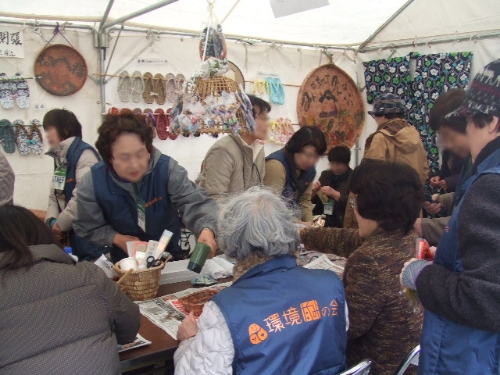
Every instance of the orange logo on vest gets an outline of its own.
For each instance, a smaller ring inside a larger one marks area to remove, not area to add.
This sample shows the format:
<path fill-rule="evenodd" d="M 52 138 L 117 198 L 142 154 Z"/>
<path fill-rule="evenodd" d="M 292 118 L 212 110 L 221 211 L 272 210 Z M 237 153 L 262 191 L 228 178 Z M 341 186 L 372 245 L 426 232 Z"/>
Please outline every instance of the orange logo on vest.
<path fill-rule="evenodd" d="M 149 207 L 157 203 L 162 200 L 162 199 L 161 195 L 160 197 L 156 197 L 151 200 L 151 201 L 146 203 L 145 206 L 145 207 Z"/>
<path fill-rule="evenodd" d="M 249 331 L 250 339 L 251 343 L 255 345 L 259 344 L 264 341 L 268 338 L 268 334 L 266 330 L 257 324 L 251 324 L 249 327 Z"/>

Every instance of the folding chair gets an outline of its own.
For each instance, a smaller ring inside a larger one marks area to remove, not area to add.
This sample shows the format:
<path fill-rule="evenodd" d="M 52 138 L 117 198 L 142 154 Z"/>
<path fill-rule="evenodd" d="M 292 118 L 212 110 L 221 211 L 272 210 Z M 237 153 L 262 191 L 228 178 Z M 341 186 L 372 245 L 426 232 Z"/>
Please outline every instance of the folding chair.
<path fill-rule="evenodd" d="M 368 375 L 371 369 L 371 367 L 372 361 L 369 359 L 365 359 L 358 364 L 343 372 L 338 375 Z"/>
<path fill-rule="evenodd" d="M 420 345 L 418 345 L 413 349 L 411 350 L 409 354 L 408 354 L 400 365 L 395 374 L 396 375 L 403 375 L 406 371 L 410 365 L 418 366 L 419 357 L 420 349 Z"/>

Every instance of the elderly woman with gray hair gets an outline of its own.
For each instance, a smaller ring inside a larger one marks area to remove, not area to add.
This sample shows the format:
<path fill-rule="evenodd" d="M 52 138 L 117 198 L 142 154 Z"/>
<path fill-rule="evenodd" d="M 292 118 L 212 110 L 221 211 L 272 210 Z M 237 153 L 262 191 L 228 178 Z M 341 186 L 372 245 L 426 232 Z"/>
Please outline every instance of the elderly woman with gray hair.
<path fill-rule="evenodd" d="M 219 219 L 219 244 L 228 257 L 236 259 L 233 285 L 221 291 L 206 305 L 197 323 L 193 316 L 187 317 L 179 328 L 178 337 L 181 343 L 174 357 L 176 366 L 175 374 L 200 374 L 204 373 L 223 374 L 338 374 L 345 369 L 346 333 L 347 313 L 343 286 L 337 275 L 330 271 L 305 269 L 297 266 L 296 253 L 300 242 L 292 213 L 282 199 L 269 190 L 252 188 L 246 192 L 234 197 L 221 207 Z"/>

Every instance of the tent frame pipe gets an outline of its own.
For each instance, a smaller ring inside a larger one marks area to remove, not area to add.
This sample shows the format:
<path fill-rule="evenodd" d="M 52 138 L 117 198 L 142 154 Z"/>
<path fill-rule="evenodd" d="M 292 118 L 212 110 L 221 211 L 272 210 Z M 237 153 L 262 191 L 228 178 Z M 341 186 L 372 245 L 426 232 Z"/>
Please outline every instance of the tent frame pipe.
<path fill-rule="evenodd" d="M 121 17 L 113 21 L 107 23 L 102 26 L 102 30 L 106 29 L 112 26 L 123 23 L 129 20 L 165 6 L 178 1 L 179 0 L 163 0 L 149 6 L 141 9 L 128 15 Z"/>
<path fill-rule="evenodd" d="M 107 20 L 111 9 L 114 2 L 114 0 L 109 0 L 108 4 L 106 8 L 100 23 L 100 26 L 98 32 L 100 33 L 103 31 L 104 27 L 105 24 Z"/>
<path fill-rule="evenodd" d="M 278 46 L 297 47 L 303 47 L 315 49 L 321 49 L 325 50 L 331 49 L 345 51 L 349 51 L 356 52 L 357 50 L 353 47 L 344 46 L 326 45 L 328 46 L 321 45 L 317 45 L 280 41 L 273 40 L 267 39 L 259 39 L 254 41 L 257 43 L 270 44 L 274 44 Z M 199 38 L 200 34 L 191 33 L 187 32 L 175 31 L 166 31 L 154 30 L 154 35 L 163 35 L 184 37 L 191 38 Z M 238 36 L 231 36 L 225 35 L 225 39 L 246 44 L 252 44 L 246 39 L 242 37 Z M 144 33 L 149 30 L 138 28 L 130 28 L 130 27 L 123 30 L 129 32 Z M 111 27 L 108 31 L 118 31 L 122 28 L 116 27 Z"/>
<path fill-rule="evenodd" d="M 462 35 L 460 36 L 455 35 L 432 39 L 424 39 L 420 40 L 416 39 L 412 40 L 408 40 L 401 42 L 395 42 L 383 45 L 377 45 L 366 47 L 358 52 L 362 53 L 384 49 L 394 49 L 408 47 L 416 47 L 417 45 L 421 46 L 452 42 L 473 41 L 498 37 L 500 37 L 500 29 L 497 30 L 491 32 Z"/>
<path fill-rule="evenodd" d="M 405 4 L 398 9 L 389 19 L 385 22 L 371 35 L 358 47 L 358 52 L 362 52 L 365 47 L 381 32 L 397 17 L 415 0 L 408 0 Z"/>
<path fill-rule="evenodd" d="M 3 23 L 13 25 L 23 26 L 42 27 L 56 27 L 58 23 L 54 22 L 40 22 L 38 21 L 24 22 L 9 20 L 1 20 L 0 23 Z M 96 31 L 94 27 L 89 25 L 71 24 L 68 23 L 64 25 L 64 28 L 69 29 L 78 29 L 87 30 L 95 32 Z"/>

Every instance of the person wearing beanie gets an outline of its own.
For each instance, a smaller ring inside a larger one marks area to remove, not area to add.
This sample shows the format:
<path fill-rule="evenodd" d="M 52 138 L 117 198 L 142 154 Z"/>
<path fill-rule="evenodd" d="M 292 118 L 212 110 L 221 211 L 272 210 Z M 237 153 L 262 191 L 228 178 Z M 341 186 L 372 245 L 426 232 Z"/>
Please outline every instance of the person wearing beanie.
<path fill-rule="evenodd" d="M 331 227 L 342 228 L 349 194 L 349 180 L 352 170 L 349 166 L 351 155 L 350 149 L 344 146 L 332 147 L 328 154 L 328 158 L 330 169 L 323 171 L 319 179 L 313 186 L 313 190 L 312 202 L 315 206 L 313 212 L 314 215 L 325 215 L 325 227 Z"/>
<path fill-rule="evenodd" d="M 384 94 L 377 99 L 374 104 L 373 110 L 368 112 L 373 118 L 377 124 L 377 130 L 367 138 L 365 145 L 364 159 L 370 159 L 397 162 L 401 162 L 409 165 L 418 173 L 423 186 L 428 178 L 430 168 L 428 164 L 427 155 L 417 129 L 409 124 L 405 119 L 406 111 L 406 106 L 404 100 L 393 94 Z M 349 228 L 358 228 L 353 210 L 347 207 L 344 222 L 344 227 Z"/>
<path fill-rule="evenodd" d="M 454 211 L 439 243 L 433 263 L 414 259 L 406 263 L 400 275 L 401 286 L 415 290 L 421 303 L 425 309 L 424 325 L 421 342 L 421 350 L 419 362 L 419 374 L 431 375 L 436 374 L 497 374 L 499 370 L 500 354 L 498 347 L 500 340 L 500 298 L 500 227 L 500 202 L 498 198 L 500 185 L 500 59 L 489 64 L 474 78 L 461 106 L 447 117 L 465 117 L 467 124 L 466 129 L 473 162 L 473 175 L 463 186 L 464 195 Z"/>

